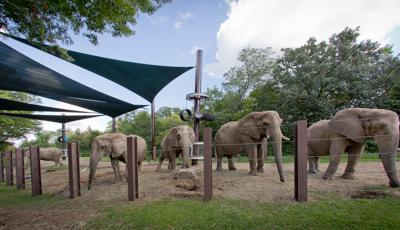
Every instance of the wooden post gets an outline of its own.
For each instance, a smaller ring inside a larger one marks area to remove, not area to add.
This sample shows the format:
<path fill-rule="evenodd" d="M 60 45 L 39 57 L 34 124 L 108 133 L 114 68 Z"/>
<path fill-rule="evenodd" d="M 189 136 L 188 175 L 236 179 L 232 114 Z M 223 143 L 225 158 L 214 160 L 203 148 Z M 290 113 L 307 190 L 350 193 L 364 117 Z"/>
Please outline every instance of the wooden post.
<path fill-rule="evenodd" d="M 5 163 L 6 173 L 6 185 L 9 186 L 13 186 L 13 172 L 12 157 L 12 153 L 11 151 L 7 151 L 5 154 L 5 158 L 6 164 Z"/>
<path fill-rule="evenodd" d="M 16 188 L 19 189 L 25 189 L 25 175 L 24 158 L 24 153 L 22 149 L 18 148 L 16 150 Z"/>
<path fill-rule="evenodd" d="M 42 194 L 42 190 L 41 171 L 40 162 L 39 147 L 35 147 L 31 146 L 29 147 L 30 155 L 30 162 L 31 174 L 32 192 L 32 196 L 40 195 Z"/>
<path fill-rule="evenodd" d="M 4 153 L 0 153 L 0 182 L 4 182 L 4 165 L 3 161 Z"/>
<path fill-rule="evenodd" d="M 70 199 L 71 198 L 72 199 L 76 197 L 81 195 L 80 188 L 80 181 L 79 160 L 79 153 L 78 144 L 76 143 L 68 143 L 68 155 L 69 175 Z"/>
<path fill-rule="evenodd" d="M 307 201 L 308 197 L 307 172 L 307 160 L 308 156 L 307 141 L 307 120 L 301 120 L 296 122 L 295 129 L 295 185 L 295 200 L 299 202 L 303 202 Z"/>
<path fill-rule="evenodd" d="M 204 131 L 204 166 L 203 164 L 204 170 L 204 201 L 208 201 L 212 199 L 213 192 L 212 185 L 212 129 L 210 128 L 205 128 Z"/>
<path fill-rule="evenodd" d="M 127 163 L 128 185 L 128 200 L 130 201 L 134 201 L 134 200 L 139 198 L 138 195 L 138 172 L 137 168 L 138 164 L 137 159 L 137 137 L 131 138 L 133 137 L 127 137 Z"/>

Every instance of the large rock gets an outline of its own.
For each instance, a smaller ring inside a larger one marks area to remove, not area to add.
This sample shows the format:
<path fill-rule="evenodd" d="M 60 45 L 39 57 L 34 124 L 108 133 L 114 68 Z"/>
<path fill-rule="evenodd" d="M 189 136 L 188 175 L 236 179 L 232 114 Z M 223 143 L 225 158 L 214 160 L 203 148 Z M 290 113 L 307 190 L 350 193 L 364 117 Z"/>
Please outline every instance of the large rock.
<path fill-rule="evenodd" d="M 196 171 L 195 171 L 192 169 L 181 169 L 175 173 L 176 185 L 178 187 L 180 187 L 189 190 L 195 190 L 199 189 L 200 185 L 200 180 L 197 175 Z"/>

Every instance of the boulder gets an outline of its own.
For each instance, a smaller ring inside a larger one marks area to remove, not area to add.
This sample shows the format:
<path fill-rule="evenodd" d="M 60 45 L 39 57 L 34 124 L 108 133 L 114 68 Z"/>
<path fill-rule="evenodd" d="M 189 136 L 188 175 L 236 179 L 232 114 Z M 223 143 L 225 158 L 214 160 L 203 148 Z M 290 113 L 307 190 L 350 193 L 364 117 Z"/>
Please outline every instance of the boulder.
<path fill-rule="evenodd" d="M 181 169 L 175 173 L 176 186 L 187 190 L 195 190 L 199 189 L 200 185 L 200 180 L 197 175 L 196 171 L 195 171 L 192 169 Z"/>

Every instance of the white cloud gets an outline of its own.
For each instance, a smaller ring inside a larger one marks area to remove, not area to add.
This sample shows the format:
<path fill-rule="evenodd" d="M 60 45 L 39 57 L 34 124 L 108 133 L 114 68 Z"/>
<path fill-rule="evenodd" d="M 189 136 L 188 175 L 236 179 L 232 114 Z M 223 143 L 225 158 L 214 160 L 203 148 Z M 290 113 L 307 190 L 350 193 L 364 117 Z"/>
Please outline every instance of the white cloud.
<path fill-rule="evenodd" d="M 150 22 L 151 23 L 154 25 L 164 25 L 168 20 L 169 19 L 165 16 L 159 16 L 157 17 L 146 15 L 147 18 Z"/>
<path fill-rule="evenodd" d="M 276 52 L 285 47 L 295 47 L 304 44 L 309 37 L 315 37 L 319 40 L 325 40 L 332 34 L 342 31 L 347 26 L 354 28 L 360 25 L 361 39 L 370 39 L 379 41 L 387 44 L 389 34 L 396 26 L 400 25 L 400 0 L 339 0 L 333 1 L 325 0 L 239 0 L 237 1 L 228 1 L 230 8 L 227 20 L 221 24 L 217 36 L 217 42 L 216 63 L 207 64 L 205 71 L 212 76 L 220 76 L 237 63 L 236 58 L 240 50 L 246 46 L 259 47 L 272 47 Z"/>
<path fill-rule="evenodd" d="M 174 22 L 174 27 L 177 29 L 181 28 L 184 22 L 188 21 L 189 19 L 194 18 L 194 14 L 190 13 L 192 12 L 188 12 L 184 13 L 180 12 L 178 14 L 178 20 Z"/>

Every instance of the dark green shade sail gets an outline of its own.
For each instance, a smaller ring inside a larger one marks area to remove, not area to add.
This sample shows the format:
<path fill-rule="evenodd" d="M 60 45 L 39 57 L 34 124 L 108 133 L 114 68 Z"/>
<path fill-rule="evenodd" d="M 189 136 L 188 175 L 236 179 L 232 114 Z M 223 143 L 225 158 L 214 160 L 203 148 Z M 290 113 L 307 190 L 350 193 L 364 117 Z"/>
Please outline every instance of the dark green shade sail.
<path fill-rule="evenodd" d="M 127 112 L 143 107 L 145 105 L 133 105 L 102 93 L 95 90 L 60 74 L 29 58 L 1 42 L 0 43 L 0 89 L 18 91 L 29 93 L 68 103 L 92 110 L 112 117 L 116 117 Z"/>
<path fill-rule="evenodd" d="M 25 111 L 38 111 L 45 112 L 43 111 L 50 112 L 69 112 L 84 113 L 88 113 L 84 111 L 71 110 L 58 108 L 32 104 L 1 98 L 0 99 L 0 110 L 6 110 Z"/>
<path fill-rule="evenodd" d="M 147 101 L 152 102 L 156 95 L 170 82 L 193 67 L 182 67 L 164 66 L 145 64 L 123 61 L 101 57 L 68 50 L 67 51 L 68 55 L 75 60 L 69 62 L 102 76 L 128 89 L 146 99 Z M 2 34 L 9 37 L 10 37 L 23 43 L 37 48 L 43 50 L 49 50 L 47 45 L 36 43 L 32 43 L 24 39 L 7 34 Z M 47 52 L 53 55 L 62 58 L 59 54 L 52 52 Z"/>
<path fill-rule="evenodd" d="M 25 118 L 38 120 L 54 122 L 59 123 L 66 123 L 79 120 L 97 117 L 98 117 L 103 115 L 46 115 L 30 114 L 26 114 L 6 113 L 1 113 L 0 111 L 0 115 L 10 116 L 15 117 Z"/>

